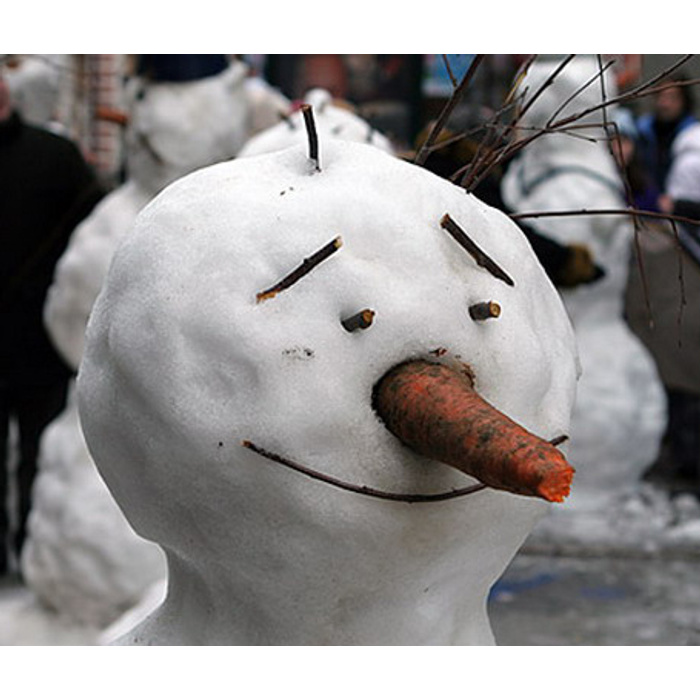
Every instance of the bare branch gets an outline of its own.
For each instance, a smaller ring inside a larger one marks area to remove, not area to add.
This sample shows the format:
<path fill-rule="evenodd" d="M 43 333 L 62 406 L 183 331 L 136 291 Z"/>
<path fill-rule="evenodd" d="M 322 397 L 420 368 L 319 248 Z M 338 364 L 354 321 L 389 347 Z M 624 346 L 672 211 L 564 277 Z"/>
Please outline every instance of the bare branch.
<path fill-rule="evenodd" d="M 454 109 L 457 105 L 475 73 L 484 59 L 484 55 L 477 54 L 472 61 L 467 71 L 458 86 L 454 89 L 450 98 L 447 102 L 437 119 L 426 140 L 419 150 L 414 159 L 414 163 L 418 165 L 423 165 L 429 154 L 428 149 L 434 144 L 449 118 Z"/>
<path fill-rule="evenodd" d="M 596 209 L 560 210 L 511 213 L 509 213 L 510 218 L 516 221 L 524 219 L 537 218 L 558 217 L 581 216 L 618 215 L 638 216 L 673 221 L 690 224 L 696 226 L 700 226 L 700 220 L 693 219 L 688 217 L 632 208 L 608 209 Z"/>

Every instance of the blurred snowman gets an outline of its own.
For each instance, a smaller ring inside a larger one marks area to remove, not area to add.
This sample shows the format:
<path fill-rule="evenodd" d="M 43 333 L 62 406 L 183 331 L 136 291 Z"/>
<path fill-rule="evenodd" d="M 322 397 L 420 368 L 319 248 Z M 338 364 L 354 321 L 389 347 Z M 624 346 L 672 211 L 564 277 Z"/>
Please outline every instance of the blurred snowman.
<path fill-rule="evenodd" d="M 269 126 L 270 114 L 286 104 L 286 99 L 247 77 L 247 67 L 222 55 L 145 55 L 138 57 L 135 74 L 126 84 L 126 181 L 107 196 L 75 232 L 59 264 L 45 306 L 45 321 L 54 343 L 69 364 L 76 369 L 81 361 L 86 322 L 101 288 L 115 250 L 143 206 L 173 181 L 198 168 L 234 157 L 250 135 L 252 122 Z M 29 524 L 29 537 L 21 563 L 25 580 L 45 604 L 85 624 L 103 627 L 138 600 L 149 585 L 164 573 L 161 551 L 133 533 L 95 469 L 84 442 L 74 400 L 70 399 L 66 411 L 47 429 L 42 443 L 41 468 L 35 487 L 33 512 Z"/>
<path fill-rule="evenodd" d="M 6 78 L 11 90 L 16 109 L 21 113 L 24 120 L 33 125 L 61 132 L 65 131 L 56 120 L 56 114 L 60 97 L 61 81 L 67 70 L 66 54 L 31 54 L 27 55 L 7 55 L 3 57 L 6 68 Z"/>
<path fill-rule="evenodd" d="M 657 457 L 665 424 L 665 400 L 656 367 L 650 354 L 630 330 L 622 314 L 634 230 L 631 219 L 619 215 L 575 216 L 531 219 L 531 227 L 563 244 L 586 244 L 606 273 L 597 282 L 561 292 L 576 332 L 583 370 L 572 421 L 570 453 L 572 461 L 580 467 L 571 506 L 586 511 L 603 510 L 623 493 L 633 492 L 642 472 Z M 534 139 L 510 166 L 501 186 L 506 204 L 515 212 L 580 211 L 587 209 L 622 210 L 625 206 L 624 185 L 600 125 L 601 113 L 592 109 L 615 90 L 613 85 L 601 86 L 600 68 L 595 55 L 574 57 L 532 104 L 521 120 L 524 128 L 543 128 L 554 115 L 563 118 L 588 110 L 593 110 L 575 123 L 586 128 L 572 133 L 549 133 Z M 520 88 L 534 96 L 562 63 L 562 58 L 541 57 L 530 68 Z"/>

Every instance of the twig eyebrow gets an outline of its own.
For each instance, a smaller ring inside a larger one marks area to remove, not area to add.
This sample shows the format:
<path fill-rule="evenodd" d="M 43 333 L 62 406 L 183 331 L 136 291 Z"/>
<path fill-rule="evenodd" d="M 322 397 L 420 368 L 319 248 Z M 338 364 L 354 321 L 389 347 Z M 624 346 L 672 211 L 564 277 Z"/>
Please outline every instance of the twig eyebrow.
<path fill-rule="evenodd" d="M 280 292 L 291 286 L 338 250 L 342 245 L 342 238 L 338 236 L 309 257 L 304 259 L 301 264 L 276 284 L 269 288 L 256 294 L 256 300 L 258 303 L 275 296 Z"/>
<path fill-rule="evenodd" d="M 483 267 L 494 276 L 510 286 L 514 286 L 515 284 L 512 278 L 490 257 L 477 245 L 455 221 L 446 213 L 442 218 L 440 222 L 441 227 L 447 231 L 455 240 L 460 246 L 468 252 L 479 266 Z"/>

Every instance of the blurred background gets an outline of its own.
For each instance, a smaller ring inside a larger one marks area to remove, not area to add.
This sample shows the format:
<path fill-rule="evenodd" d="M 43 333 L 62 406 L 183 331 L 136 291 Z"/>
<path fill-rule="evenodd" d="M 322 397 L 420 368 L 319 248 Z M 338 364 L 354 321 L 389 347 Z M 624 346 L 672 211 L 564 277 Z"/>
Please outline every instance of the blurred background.
<path fill-rule="evenodd" d="M 352 103 L 362 117 L 391 138 L 401 148 L 410 147 L 421 129 L 437 116 L 452 92 L 453 80 L 460 81 L 475 55 L 400 54 L 396 55 L 357 54 L 247 54 L 232 56 L 248 64 L 252 75 L 260 77 L 279 90 L 291 101 L 300 100 L 310 88 L 327 88 L 334 97 Z M 138 56 L 122 54 L 18 54 L 3 56 L 8 76 L 24 74 L 27 109 L 35 101 L 29 93 L 40 89 L 56 93 L 55 107 L 50 114 L 51 124 L 77 141 L 106 184 L 118 181 L 123 175 L 122 128 L 109 119 L 109 110 L 121 108 L 126 79 L 138 70 Z M 518 69 L 529 56 L 520 54 L 488 54 L 469 87 L 469 97 L 459 109 L 470 111 L 470 121 L 487 118 L 500 107 Z M 671 54 L 619 55 L 618 79 L 621 86 L 629 88 L 658 73 L 681 56 Z M 44 107 L 33 104 L 27 118 L 45 121 L 50 98 Z M 700 77 L 700 62 L 694 59 L 683 68 L 693 78 Z M 640 99 L 635 107 L 642 111 L 646 104 Z"/>

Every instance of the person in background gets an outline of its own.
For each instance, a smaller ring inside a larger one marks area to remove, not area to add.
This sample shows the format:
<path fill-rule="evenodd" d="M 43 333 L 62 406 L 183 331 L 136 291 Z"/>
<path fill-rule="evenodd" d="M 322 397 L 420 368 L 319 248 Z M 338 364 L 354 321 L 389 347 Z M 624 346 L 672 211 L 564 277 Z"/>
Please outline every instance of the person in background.
<path fill-rule="evenodd" d="M 667 396 L 668 423 L 659 458 L 644 475 L 645 480 L 659 485 L 672 493 L 692 493 L 700 498 L 700 364 L 697 359 L 700 346 L 700 245 L 699 227 L 686 223 L 642 218 L 643 225 L 637 233 L 644 270 L 644 281 L 639 261 L 635 260 L 628 285 L 626 311 L 630 325 L 652 353 L 657 363 Z M 638 209 L 700 219 L 700 123 L 693 113 L 694 104 L 690 88 L 681 74 L 666 80 L 664 89 L 654 96 L 653 111 L 637 119 L 636 155 L 640 155 L 648 186 L 643 199 L 636 202 Z M 650 328 L 648 303 L 655 328 Z"/>
<path fill-rule="evenodd" d="M 700 123 L 694 114 L 694 102 L 691 89 L 683 75 L 679 74 L 670 78 L 662 84 L 665 88 L 654 94 L 653 111 L 643 115 L 637 120 L 639 154 L 657 192 L 656 210 L 666 213 L 673 213 L 675 201 L 700 202 Z"/>
<path fill-rule="evenodd" d="M 44 299 L 53 276 L 54 267 L 77 223 L 86 216 L 102 195 L 96 177 L 72 142 L 47 130 L 27 124 L 13 105 L 10 89 L 0 66 L 0 307 L 0 324 L 3 333 L 0 345 L 0 553 L 0 575 L 8 572 L 10 560 L 8 548 L 10 535 L 15 556 L 19 558 L 24 541 L 41 435 L 45 427 L 63 408 L 71 372 L 55 351 L 44 329 L 43 320 Z M 17 455 L 17 466 L 12 471 L 16 478 L 17 514 L 14 533 L 10 532 L 11 520 L 8 503 L 11 453 Z M 14 421 L 17 426 L 17 450 L 10 450 L 10 425 Z"/>

